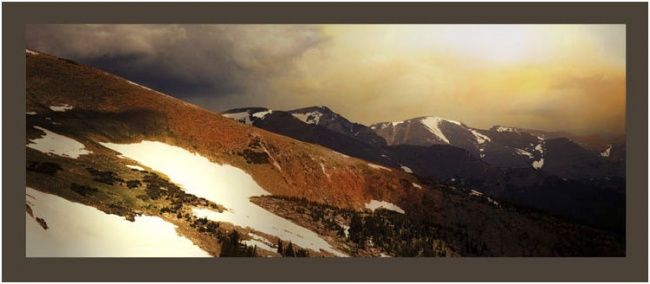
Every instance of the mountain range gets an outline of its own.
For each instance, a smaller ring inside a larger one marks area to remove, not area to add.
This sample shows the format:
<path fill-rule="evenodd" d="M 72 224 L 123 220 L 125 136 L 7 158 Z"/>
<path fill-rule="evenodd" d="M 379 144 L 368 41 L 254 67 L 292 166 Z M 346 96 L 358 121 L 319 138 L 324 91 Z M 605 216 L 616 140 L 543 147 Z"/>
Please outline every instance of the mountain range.
<path fill-rule="evenodd" d="M 564 136 L 575 137 L 567 133 L 557 133 L 513 127 L 495 126 L 489 129 L 476 129 L 458 121 L 436 117 L 419 117 L 403 121 L 378 123 L 367 126 L 352 122 L 323 105 L 286 111 L 274 110 L 258 107 L 232 109 L 221 113 L 225 117 L 306 142 L 320 145 L 344 154 L 370 161 L 388 167 L 400 169 L 432 182 L 474 187 L 495 197 L 518 204 L 567 217 L 577 221 L 620 231 L 624 218 L 624 200 L 623 195 L 625 167 L 623 158 L 615 158 L 610 153 L 615 145 L 617 149 L 624 149 L 624 144 L 608 144 L 606 149 L 590 149 Z"/>

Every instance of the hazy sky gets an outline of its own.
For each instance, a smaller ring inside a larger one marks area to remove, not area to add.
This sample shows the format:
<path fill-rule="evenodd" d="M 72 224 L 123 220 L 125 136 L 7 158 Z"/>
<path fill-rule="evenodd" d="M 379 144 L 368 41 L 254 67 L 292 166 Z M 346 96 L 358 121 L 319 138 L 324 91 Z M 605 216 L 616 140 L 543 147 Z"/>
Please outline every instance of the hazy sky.
<path fill-rule="evenodd" d="M 579 133 L 623 133 L 625 123 L 625 25 L 30 25 L 26 35 L 28 47 L 95 66 L 215 111 L 247 106 L 262 106 L 282 110 L 314 105 L 325 105 L 354 121 L 366 124 L 431 115 L 454 119 L 479 128 L 488 128 L 495 124 L 552 130 L 564 130 Z"/>

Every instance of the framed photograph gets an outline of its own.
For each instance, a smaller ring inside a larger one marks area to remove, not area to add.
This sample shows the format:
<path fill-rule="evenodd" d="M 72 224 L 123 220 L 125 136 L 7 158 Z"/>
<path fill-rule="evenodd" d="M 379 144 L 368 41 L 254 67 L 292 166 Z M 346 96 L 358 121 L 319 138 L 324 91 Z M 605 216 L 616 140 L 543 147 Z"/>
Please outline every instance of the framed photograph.
<path fill-rule="evenodd" d="M 4 3 L 3 170 L 3 277 L 11 281 L 647 281 L 647 3 Z"/>

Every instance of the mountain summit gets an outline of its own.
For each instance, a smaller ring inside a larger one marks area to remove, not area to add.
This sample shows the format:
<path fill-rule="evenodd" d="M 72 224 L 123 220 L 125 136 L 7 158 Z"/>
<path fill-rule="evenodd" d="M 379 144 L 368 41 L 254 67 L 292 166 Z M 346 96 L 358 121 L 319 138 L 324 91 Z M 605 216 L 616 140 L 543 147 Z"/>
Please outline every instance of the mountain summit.
<path fill-rule="evenodd" d="M 306 123 L 322 126 L 328 129 L 354 138 L 369 145 L 382 146 L 386 145 L 386 141 L 374 132 L 367 126 L 349 121 L 349 120 L 325 106 L 314 106 L 287 111 L 295 117 Z"/>

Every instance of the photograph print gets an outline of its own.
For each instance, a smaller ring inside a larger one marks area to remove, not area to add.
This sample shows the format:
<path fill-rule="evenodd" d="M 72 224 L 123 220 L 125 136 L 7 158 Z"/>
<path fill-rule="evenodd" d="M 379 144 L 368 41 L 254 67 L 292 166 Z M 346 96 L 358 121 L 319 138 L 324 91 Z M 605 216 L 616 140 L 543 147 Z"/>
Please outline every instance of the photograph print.
<path fill-rule="evenodd" d="M 626 145 L 626 26 L 617 24 L 299 24 L 190 24 L 140 25 L 40 24 L 26 26 L 26 249 L 27 257 L 625 257 Z"/>

